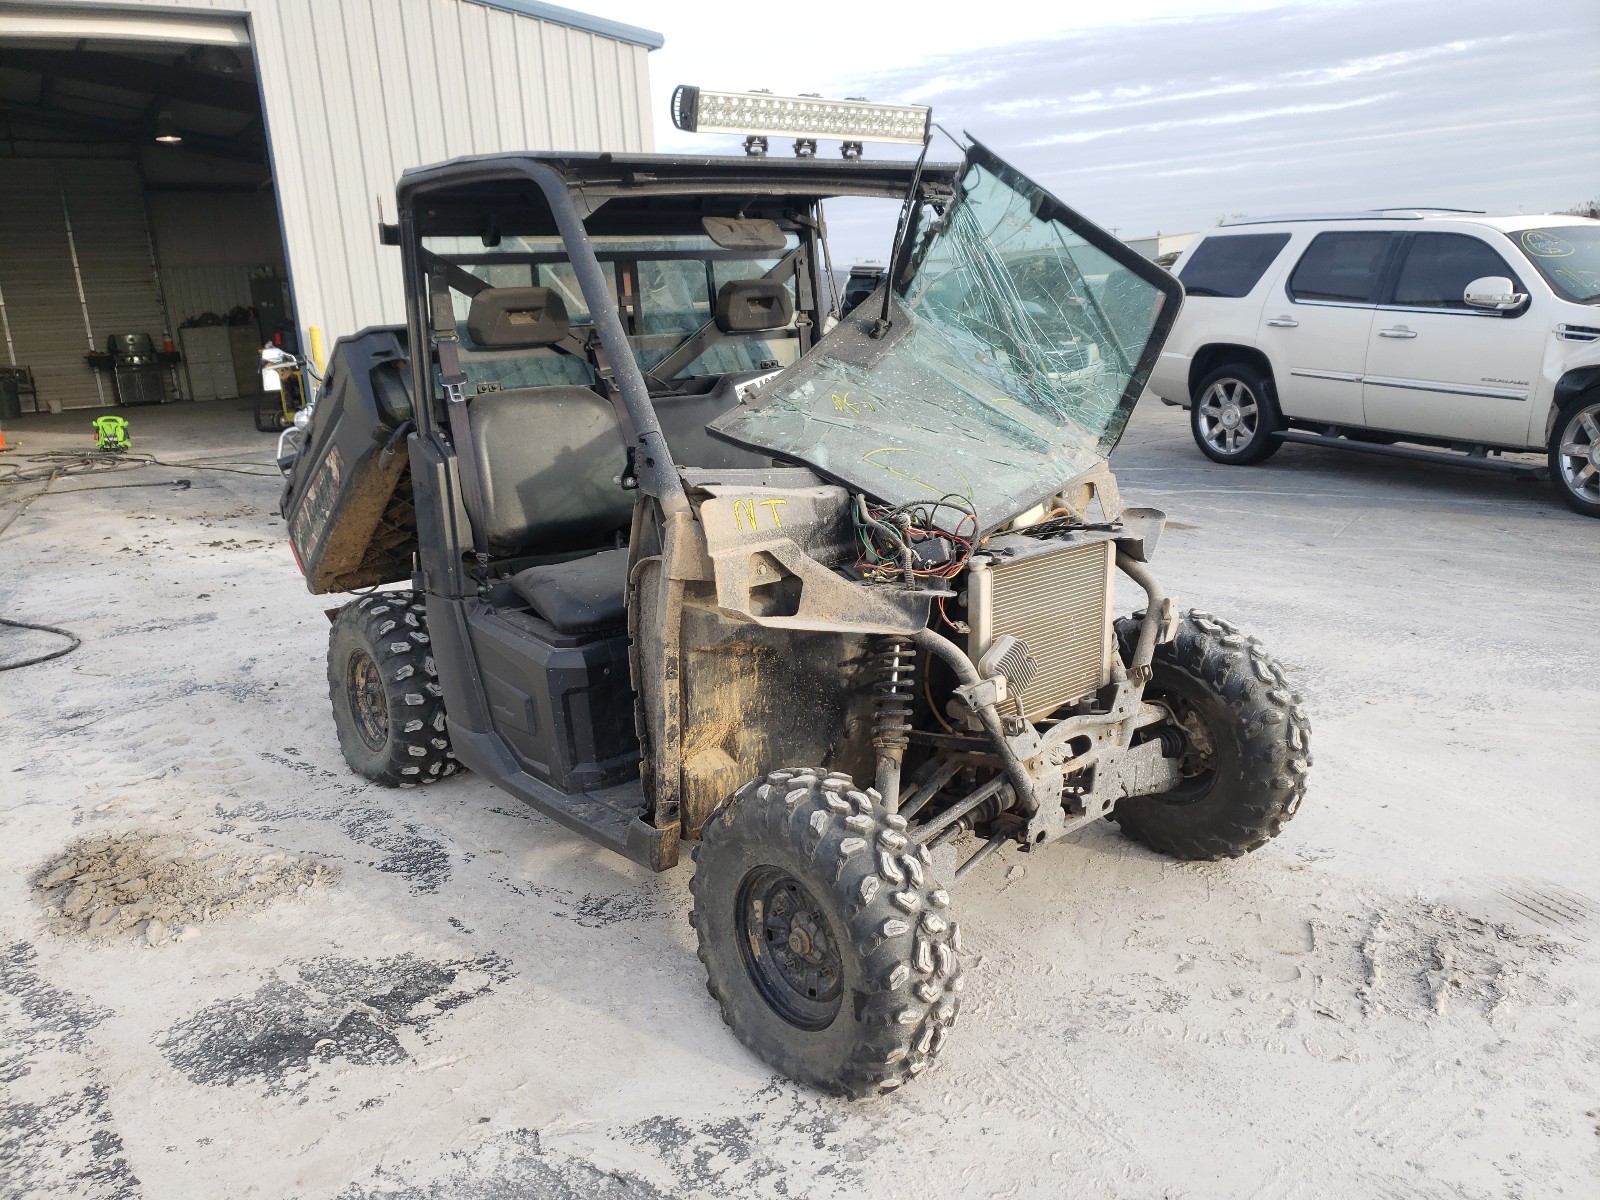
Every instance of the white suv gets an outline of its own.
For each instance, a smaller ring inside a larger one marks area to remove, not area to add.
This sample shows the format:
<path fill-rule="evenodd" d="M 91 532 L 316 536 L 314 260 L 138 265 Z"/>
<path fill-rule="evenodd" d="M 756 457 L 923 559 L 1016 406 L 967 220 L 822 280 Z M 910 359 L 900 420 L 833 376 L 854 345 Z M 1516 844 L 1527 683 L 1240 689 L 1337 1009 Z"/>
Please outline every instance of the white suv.
<path fill-rule="evenodd" d="M 1600 517 L 1600 220 L 1569 216 L 1497 216 L 1428 209 L 1246 221 L 1218 228 L 1194 241 L 1174 266 L 1188 297 L 1149 383 L 1161 399 L 1190 408 L 1192 432 L 1200 449 L 1217 463 L 1259 463 L 1288 440 L 1513 471 L 1547 472 L 1559 495 L 1577 512 Z M 1547 453 L 1547 469 L 1500 459 L 1504 451 Z"/>

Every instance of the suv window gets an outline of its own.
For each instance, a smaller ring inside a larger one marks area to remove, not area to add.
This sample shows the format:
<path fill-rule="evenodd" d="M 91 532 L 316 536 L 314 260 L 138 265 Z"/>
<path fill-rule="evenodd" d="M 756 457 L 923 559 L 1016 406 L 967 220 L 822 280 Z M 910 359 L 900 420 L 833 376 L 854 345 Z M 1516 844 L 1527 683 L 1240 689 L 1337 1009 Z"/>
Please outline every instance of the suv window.
<path fill-rule="evenodd" d="M 1294 299 L 1369 304 L 1375 301 L 1389 249 L 1395 235 L 1387 232 L 1322 232 L 1311 243 L 1297 265 L 1290 279 L 1289 290 Z"/>
<path fill-rule="evenodd" d="M 1234 298 L 1243 297 L 1251 291 L 1288 241 L 1289 233 L 1210 236 L 1203 240 L 1186 263 L 1179 276 L 1188 295 Z"/>
<path fill-rule="evenodd" d="M 1403 306 L 1468 310 L 1463 297 L 1466 286 L 1474 280 L 1486 276 L 1512 277 L 1518 291 L 1523 290 L 1503 258 L 1484 242 L 1473 236 L 1455 233 L 1418 233 L 1411 241 L 1395 287 L 1392 304 Z"/>

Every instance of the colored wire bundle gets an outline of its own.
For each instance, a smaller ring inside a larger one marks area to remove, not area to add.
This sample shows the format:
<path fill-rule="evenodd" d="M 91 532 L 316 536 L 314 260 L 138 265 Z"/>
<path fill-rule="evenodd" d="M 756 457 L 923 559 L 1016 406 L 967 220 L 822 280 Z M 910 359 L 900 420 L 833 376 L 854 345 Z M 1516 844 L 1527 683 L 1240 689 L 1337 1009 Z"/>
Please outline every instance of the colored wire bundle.
<path fill-rule="evenodd" d="M 897 579 L 911 587 L 917 579 L 953 579 L 966 566 L 974 551 L 978 527 L 977 516 L 970 502 L 957 494 L 947 494 L 934 502 L 916 502 L 893 507 L 877 505 L 858 495 L 854 511 L 855 530 L 860 551 L 854 565 L 863 578 L 879 582 Z M 961 514 L 953 532 L 938 526 L 935 516 L 941 507 Z"/>

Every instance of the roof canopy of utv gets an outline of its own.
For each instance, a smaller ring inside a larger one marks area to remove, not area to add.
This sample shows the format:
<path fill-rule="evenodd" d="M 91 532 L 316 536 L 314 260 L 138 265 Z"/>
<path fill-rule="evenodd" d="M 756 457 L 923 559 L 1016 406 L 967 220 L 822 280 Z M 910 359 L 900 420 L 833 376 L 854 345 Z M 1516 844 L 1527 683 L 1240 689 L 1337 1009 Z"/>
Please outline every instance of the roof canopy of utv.
<path fill-rule="evenodd" d="M 606 154 L 517 153 L 465 157 L 405 171 L 397 190 L 401 204 L 424 202 L 417 214 L 419 234 L 482 235 L 486 207 L 506 233 L 555 233 L 546 203 L 530 186 L 532 176 L 553 169 L 565 182 L 591 233 L 606 232 L 606 202 L 620 197 L 652 198 L 646 208 L 655 214 L 770 216 L 795 200 L 834 197 L 904 198 L 914 172 L 913 162 Z M 959 164 L 924 164 L 919 191 L 930 198 L 953 195 Z"/>

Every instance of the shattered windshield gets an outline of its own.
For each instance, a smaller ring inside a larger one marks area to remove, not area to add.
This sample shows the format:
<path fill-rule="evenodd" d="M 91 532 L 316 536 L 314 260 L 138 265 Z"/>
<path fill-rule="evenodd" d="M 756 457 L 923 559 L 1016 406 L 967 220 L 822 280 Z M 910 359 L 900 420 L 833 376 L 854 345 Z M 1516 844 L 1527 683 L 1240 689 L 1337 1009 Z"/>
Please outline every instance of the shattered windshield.
<path fill-rule="evenodd" d="M 711 431 L 739 444 L 801 462 L 889 504 L 933 500 L 952 493 L 969 500 L 987 530 L 1022 512 L 1107 456 L 1118 440 L 1176 312 L 1181 289 L 1175 280 L 1060 203 L 980 146 L 973 146 L 954 202 L 941 218 L 924 214 L 922 235 L 912 254 L 910 276 L 892 300 L 890 331 L 880 340 L 870 334 L 884 304 L 881 290 L 854 310 L 814 348 L 744 405 L 712 422 Z"/>

